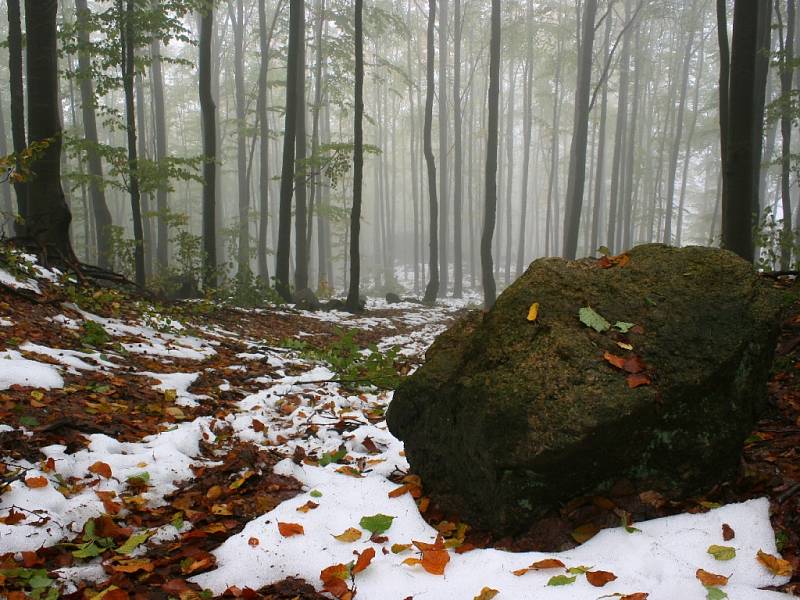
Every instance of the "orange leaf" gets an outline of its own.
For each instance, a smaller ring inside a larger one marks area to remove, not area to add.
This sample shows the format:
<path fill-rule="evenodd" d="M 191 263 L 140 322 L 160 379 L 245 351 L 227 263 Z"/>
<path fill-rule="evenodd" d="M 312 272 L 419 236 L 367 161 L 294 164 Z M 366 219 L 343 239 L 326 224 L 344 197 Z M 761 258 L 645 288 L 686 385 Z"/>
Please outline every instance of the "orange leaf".
<path fill-rule="evenodd" d="M 108 464 L 104 462 L 98 461 L 91 465 L 88 469 L 89 472 L 99 475 L 107 479 L 111 478 L 112 474 L 112 470 Z"/>
<path fill-rule="evenodd" d="M 102 502 L 106 512 L 111 515 L 116 515 L 121 510 L 122 506 L 120 503 L 112 501 L 116 496 L 115 491 L 95 491 L 95 493 Z"/>
<path fill-rule="evenodd" d="M 412 486 L 409 484 L 404 484 L 388 493 L 388 498 L 396 498 L 401 496 L 410 491 Z"/>
<path fill-rule="evenodd" d="M 305 504 L 301 506 L 296 509 L 297 512 L 307 513 L 309 511 L 318 508 L 319 504 L 309 500 Z"/>
<path fill-rule="evenodd" d="M 696 578 L 705 586 L 723 586 L 728 583 L 729 577 L 724 576 L 709 572 L 702 569 L 697 569 L 696 574 Z"/>
<path fill-rule="evenodd" d="M 422 553 L 422 558 L 419 564 L 429 573 L 437 575 L 443 575 L 446 565 L 450 561 L 450 557 L 444 545 L 443 537 L 439 534 L 434 544 L 430 544 L 414 541 L 413 543 Z"/>
<path fill-rule="evenodd" d="M 55 463 L 54 458 L 50 457 L 46 460 L 45 465 L 43 470 L 46 472 L 51 472 L 55 471 Z"/>
<path fill-rule="evenodd" d="M 0 518 L 0 523 L 8 525 L 15 525 L 22 521 L 26 518 L 24 513 L 20 512 L 15 512 L 13 508 L 11 508 L 7 516 Z"/>
<path fill-rule="evenodd" d="M 116 572 L 127 573 L 134 573 L 139 571 L 150 572 L 154 571 L 155 565 L 150 560 L 144 559 L 123 559 L 111 565 L 111 569 Z"/>
<path fill-rule="evenodd" d="M 624 368 L 625 362 L 626 362 L 625 358 L 618 356 L 606 351 L 603 356 L 605 360 L 614 366 L 620 369 Z"/>
<path fill-rule="evenodd" d="M 629 388 L 633 389 L 641 386 L 648 385 L 652 383 L 650 379 L 646 374 L 642 373 L 635 373 L 637 374 L 632 374 L 627 377 L 627 384 Z"/>
<path fill-rule="evenodd" d="M 735 533 L 733 529 L 727 524 L 722 524 L 722 532 L 724 541 L 729 541 L 735 537 Z"/>
<path fill-rule="evenodd" d="M 771 555 L 759 550 L 757 556 L 758 561 L 774 574 L 780 576 L 791 576 L 794 571 L 790 562 L 781 558 Z"/>
<path fill-rule="evenodd" d="M 355 565 L 352 570 L 352 574 L 354 575 L 365 570 L 370 564 L 372 560 L 375 556 L 375 552 L 374 548 L 370 547 L 357 555 L 358 557 L 356 561 Z"/>
<path fill-rule="evenodd" d="M 48 481 L 45 477 L 41 476 L 25 478 L 25 485 L 29 488 L 35 489 L 36 488 L 42 488 L 48 486 Z"/>
<path fill-rule="evenodd" d="M 588 571 L 586 574 L 587 581 L 592 585 L 596 587 L 601 587 L 618 578 L 611 572 L 603 571 Z"/>
<path fill-rule="evenodd" d="M 625 595 L 620 597 L 620 600 L 647 600 L 649 593 L 638 592 L 631 594 Z"/>
<path fill-rule="evenodd" d="M 323 569 L 320 574 L 320 578 L 323 583 L 323 590 L 329 592 L 337 598 L 343 599 L 350 592 L 346 582 L 350 577 L 350 570 L 347 564 L 336 564 Z"/>
<path fill-rule="evenodd" d="M 537 561 L 525 568 L 519 569 L 512 572 L 515 576 L 521 576 L 532 570 L 538 570 L 560 568 L 565 568 L 564 563 L 557 559 L 542 559 L 544 560 Z"/>
<path fill-rule="evenodd" d="M 258 538 L 254 537 L 250 537 L 248 540 L 248 544 L 252 547 L 254 547 L 258 546 L 260 542 Z"/>
<path fill-rule="evenodd" d="M 278 522 L 278 528 L 281 535 L 285 537 L 289 537 L 295 535 L 304 535 L 304 530 L 303 526 L 299 524 L 293 523 Z"/>

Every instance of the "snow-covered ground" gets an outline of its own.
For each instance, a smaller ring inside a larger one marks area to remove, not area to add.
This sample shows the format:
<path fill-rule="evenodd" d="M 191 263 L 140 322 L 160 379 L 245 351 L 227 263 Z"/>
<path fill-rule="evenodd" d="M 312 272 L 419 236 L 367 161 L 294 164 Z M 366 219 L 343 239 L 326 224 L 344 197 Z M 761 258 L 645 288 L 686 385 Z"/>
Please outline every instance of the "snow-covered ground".
<path fill-rule="evenodd" d="M 480 548 L 461 554 L 450 548 L 443 575 L 435 575 L 407 559 L 421 557 L 413 542 L 434 543 L 438 532 L 423 520 L 412 495 L 391 493 L 399 488 L 386 477 L 396 470 L 407 471 L 402 445 L 388 431 L 380 416 L 391 401 L 391 393 L 346 393 L 326 364 L 314 363 L 294 353 L 265 348 L 261 339 L 237 340 L 251 346 L 230 369 L 245 369 L 253 361 L 271 365 L 273 373 L 253 380 L 259 391 L 241 392 L 236 410 L 222 417 L 204 416 L 181 423 L 136 442 L 121 442 L 105 434 L 91 434 L 88 448 L 70 454 L 59 444 L 40 449 L 50 461 L 13 463 L 26 470 L 24 478 L 14 479 L 0 496 L 0 519 L 22 513 L 22 519 L 12 524 L 0 523 L 0 554 L 33 550 L 74 538 L 87 520 L 105 513 L 103 499 L 121 493 L 129 478 L 147 474 L 149 487 L 141 496 L 152 506 L 159 506 L 178 483 L 194 477 L 190 466 L 203 462 L 199 448 L 226 424 L 236 439 L 286 454 L 274 471 L 300 479 L 306 491 L 253 520 L 214 551 L 216 568 L 193 577 L 193 581 L 219 595 L 230 586 L 257 588 L 288 576 L 302 577 L 321 590 L 320 572 L 328 566 L 351 561 L 370 547 L 377 552 L 369 567 L 353 576 L 358 597 L 370 600 L 476 599 L 488 587 L 481 598 L 594 600 L 601 597 L 659 600 L 697 600 L 726 597 L 709 590 L 695 577 L 698 569 L 730 577 L 728 584 L 718 588 L 734 600 L 756 600 L 788 596 L 758 588 L 785 583 L 789 577 L 774 575 L 756 559 L 759 551 L 778 556 L 766 498 L 727 506 L 701 514 L 685 514 L 637 524 L 631 533 L 624 528 L 605 530 L 580 547 L 561 553 L 514 553 Z M 160 332 L 142 323 L 105 318 L 71 307 L 85 319 L 100 323 L 110 335 L 142 340 L 121 344 L 128 352 L 143 353 L 168 361 L 175 358 L 198 362 L 198 369 L 137 373 L 155 380 L 160 391 L 175 390 L 176 403 L 187 408 L 203 403 L 203 397 L 188 390 L 221 340 L 235 335 L 218 327 L 207 336 Z M 16 385 L 46 388 L 62 387 L 65 373 L 92 369 L 112 373 L 125 363 L 110 356 L 51 348 L 29 341 L 19 348 L 57 362 L 39 362 L 10 349 L 0 353 L 0 390 Z M 468 301 L 445 301 L 433 310 L 414 304 L 391 305 L 403 313 L 393 317 L 357 317 L 340 312 L 301 313 L 303 317 L 335 322 L 340 327 L 365 329 L 410 326 L 413 330 L 384 337 L 378 348 L 400 346 L 405 356 L 420 355 L 445 327 L 444 322 Z M 106 576 L 96 559 L 57 572 L 68 590 L 79 580 L 102 581 Z M 391 516 L 391 525 L 377 539 L 364 529 L 362 518 L 378 514 Z M 322 466 L 291 461 L 296 448 L 321 456 L 339 454 L 336 461 Z M 600 588 L 593 586 L 584 571 L 611 571 L 617 577 Z M 96 482 L 66 494 L 60 481 L 70 477 Z M 564 566 L 513 573 L 543 559 L 558 559 Z M 735 556 L 719 561 L 708 550 L 713 545 L 735 548 Z M 277 523 L 302 525 L 302 534 L 283 536 Z M 77 328 L 81 322 L 66 315 L 56 320 L 65 328 Z M 161 529 L 150 541 L 168 539 L 180 532 Z M 354 539 L 343 542 L 333 537 L 353 528 Z M 723 523 L 735 530 L 735 538 L 723 541 Z M 40 287 L 31 279 L 18 286 L 34 293 Z M 0 282 L 13 282 L 15 277 L 0 269 Z M 386 308 L 385 302 L 370 301 L 370 309 Z M 0 438 L 14 429 L 0 424 Z M 350 423 L 346 428 L 334 426 L 343 421 Z"/>

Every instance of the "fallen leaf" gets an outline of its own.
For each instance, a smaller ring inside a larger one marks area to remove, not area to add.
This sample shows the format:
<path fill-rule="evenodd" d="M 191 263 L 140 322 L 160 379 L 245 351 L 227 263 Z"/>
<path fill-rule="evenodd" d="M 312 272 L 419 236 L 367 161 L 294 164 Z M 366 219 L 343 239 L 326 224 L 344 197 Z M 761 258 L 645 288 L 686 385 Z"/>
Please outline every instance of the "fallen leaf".
<path fill-rule="evenodd" d="M 576 581 L 577 576 L 570 576 L 561 574 L 551 577 L 548 581 L 546 585 L 549 586 L 560 586 L 572 584 Z"/>
<path fill-rule="evenodd" d="M 628 351 L 632 351 L 634 349 L 633 345 L 623 342 L 619 341 L 615 343 L 617 344 L 616 345 L 621 348 Z"/>
<path fill-rule="evenodd" d="M 398 554 L 406 551 L 410 549 L 412 546 L 411 544 L 393 544 L 391 547 L 391 552 L 395 554 Z"/>
<path fill-rule="evenodd" d="M 357 559 L 354 566 L 352 570 L 352 574 L 354 575 L 365 570 L 370 564 L 372 560 L 375 556 L 375 552 L 374 548 L 370 547 L 361 552 L 357 554 Z"/>
<path fill-rule="evenodd" d="M 627 333 L 637 326 L 633 323 L 618 321 L 614 323 L 614 328 L 618 330 L 623 333 Z"/>
<path fill-rule="evenodd" d="M 530 307 L 528 312 L 527 319 L 530 322 L 534 322 L 538 319 L 539 307 L 539 303 L 533 303 Z"/>
<path fill-rule="evenodd" d="M 645 364 L 640 357 L 634 355 L 625 360 L 623 367 L 623 369 L 629 373 L 634 374 L 640 373 L 646 370 L 647 368 Z"/>
<path fill-rule="evenodd" d="M 594 329 L 598 332 L 601 333 L 610 329 L 611 327 L 610 323 L 590 307 L 584 307 L 579 310 L 579 317 L 581 322 L 585 325 Z"/>
<path fill-rule="evenodd" d="M 364 478 L 363 474 L 357 469 L 349 465 L 344 465 L 336 469 L 336 472 L 345 475 L 356 478 Z"/>
<path fill-rule="evenodd" d="M 45 477 L 41 476 L 25 478 L 25 485 L 29 488 L 33 489 L 46 487 L 48 485 L 48 481 Z"/>
<path fill-rule="evenodd" d="M 338 540 L 342 542 L 346 542 L 351 543 L 356 541 L 360 539 L 362 535 L 361 531 L 355 528 L 348 528 L 342 533 L 338 535 L 334 535 L 333 537 Z"/>
<path fill-rule="evenodd" d="M 726 523 L 722 525 L 722 533 L 724 541 L 729 541 L 735 537 L 735 533 L 733 529 Z"/>
<path fill-rule="evenodd" d="M 319 504 L 312 501 L 307 501 L 306 503 L 296 509 L 297 512 L 306 513 L 314 509 L 318 508 Z"/>
<path fill-rule="evenodd" d="M 112 471 L 110 467 L 106 462 L 98 461 L 91 465 L 88 469 L 89 472 L 99 475 L 109 480 L 112 476 Z"/>
<path fill-rule="evenodd" d="M 329 592 L 337 598 L 342 599 L 346 597 L 350 592 L 346 581 L 350 579 L 350 566 L 345 564 L 337 564 L 324 568 L 319 575 L 323 583 L 323 590 Z"/>
<path fill-rule="evenodd" d="M 7 516 L 0 518 L 0 523 L 8 525 L 15 525 L 22 521 L 26 518 L 24 513 L 20 512 L 15 512 L 13 508 L 11 508 Z"/>
<path fill-rule="evenodd" d="M 119 554 L 128 554 L 145 542 L 151 537 L 152 533 L 145 530 L 144 532 L 133 534 L 127 539 L 125 543 L 115 550 Z"/>
<path fill-rule="evenodd" d="M 772 574 L 780 576 L 791 576 L 794 571 L 790 562 L 781 558 L 771 555 L 759 550 L 757 556 L 758 561 L 768 569 Z"/>
<path fill-rule="evenodd" d="M 723 600 L 728 597 L 726 593 L 718 588 L 706 586 L 707 593 L 706 600 Z"/>
<path fill-rule="evenodd" d="M 650 378 L 644 373 L 638 373 L 629 375 L 626 379 L 629 388 L 633 389 L 637 388 L 641 386 L 650 385 L 652 382 Z"/>
<path fill-rule="evenodd" d="M 419 564 L 428 572 L 435 575 L 443 575 L 446 566 L 450 560 L 450 556 L 445 547 L 443 539 L 440 534 L 433 544 L 415 541 L 413 543 L 421 552 L 423 558 L 415 564 Z M 407 558 L 405 562 L 410 561 Z"/>
<path fill-rule="evenodd" d="M 218 485 L 213 485 L 206 493 L 206 498 L 212 501 L 216 500 L 221 497 L 223 492 L 222 487 Z"/>
<path fill-rule="evenodd" d="M 370 532 L 374 535 L 378 535 L 384 532 L 390 528 L 395 517 L 379 513 L 374 515 L 361 517 L 359 524 L 362 528 Z"/>
<path fill-rule="evenodd" d="M 705 586 L 723 586 L 728 583 L 729 577 L 709 572 L 702 569 L 697 569 L 696 574 L 696 578 Z"/>
<path fill-rule="evenodd" d="M 127 573 L 134 573 L 139 571 L 150 572 L 154 571 L 155 565 L 150 560 L 141 558 L 135 558 L 131 559 L 123 559 L 116 561 L 110 565 L 111 569 L 116 572 Z"/>
<path fill-rule="evenodd" d="M 733 559 L 736 555 L 736 551 L 734 547 L 716 545 L 712 545 L 707 549 L 707 553 L 711 554 L 716 560 L 725 561 Z"/>
<path fill-rule="evenodd" d="M 599 532 L 599 528 L 597 525 L 589 523 L 580 526 L 571 532 L 571 536 L 579 545 L 587 541 L 593 537 Z"/>
<path fill-rule="evenodd" d="M 484 587 L 479 594 L 475 596 L 473 600 L 490 600 L 499 594 L 499 590 L 496 590 L 488 587 Z"/>
<path fill-rule="evenodd" d="M 605 360 L 616 368 L 623 369 L 626 362 L 626 358 L 618 356 L 606 351 L 603 356 Z"/>
<path fill-rule="evenodd" d="M 296 535 L 304 535 L 304 529 L 302 525 L 294 523 L 278 522 L 278 527 L 280 534 L 284 537 L 290 537 Z"/>
<path fill-rule="evenodd" d="M 396 498 L 410 492 L 412 488 L 411 484 L 404 484 L 396 488 L 388 493 L 388 498 Z"/>
<path fill-rule="evenodd" d="M 260 541 L 258 538 L 254 537 L 250 537 L 248 540 L 248 545 L 252 546 L 250 547 L 255 547 L 259 545 Z"/>
<path fill-rule="evenodd" d="M 544 560 L 536 561 L 527 567 L 513 571 L 512 573 L 517 576 L 521 576 L 532 570 L 540 570 L 558 568 L 565 568 L 564 563 L 557 559 L 542 559 Z"/>
<path fill-rule="evenodd" d="M 612 572 L 602 571 L 588 571 L 586 574 L 587 581 L 592 585 L 596 587 L 602 587 L 608 583 L 618 578 Z"/>

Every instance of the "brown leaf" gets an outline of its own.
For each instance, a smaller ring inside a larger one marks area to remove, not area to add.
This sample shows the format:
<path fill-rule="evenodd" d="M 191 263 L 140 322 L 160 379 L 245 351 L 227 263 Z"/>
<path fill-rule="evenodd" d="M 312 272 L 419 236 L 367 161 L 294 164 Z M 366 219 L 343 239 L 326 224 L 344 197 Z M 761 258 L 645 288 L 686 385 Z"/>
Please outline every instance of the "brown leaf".
<path fill-rule="evenodd" d="M 791 576 L 794 571 L 790 562 L 781 558 L 771 555 L 759 550 L 757 556 L 758 561 L 774 574 L 780 576 Z"/>
<path fill-rule="evenodd" d="M 213 485 L 206 493 L 206 498 L 212 501 L 216 500 L 221 497 L 223 492 L 222 487 L 218 485 Z"/>
<path fill-rule="evenodd" d="M 374 548 L 370 547 L 361 552 L 357 554 L 358 557 L 356 561 L 355 565 L 352 570 L 352 574 L 354 575 L 365 570 L 370 564 L 372 560 L 375 556 L 375 552 Z"/>
<path fill-rule="evenodd" d="M 517 576 L 521 576 L 532 570 L 539 570 L 559 568 L 565 568 L 564 563 L 557 559 L 542 559 L 544 560 L 536 561 L 527 567 L 513 571 L 513 574 Z"/>
<path fill-rule="evenodd" d="M 602 587 L 608 583 L 617 579 L 616 575 L 611 572 L 603 571 L 588 571 L 586 574 L 587 581 L 592 585 L 596 587 Z"/>
<path fill-rule="evenodd" d="M 314 509 L 318 508 L 319 504 L 309 500 L 305 504 L 301 506 L 296 509 L 297 512 L 306 513 Z"/>
<path fill-rule="evenodd" d="M 110 467 L 107 463 L 101 461 L 97 461 L 88 468 L 89 472 L 99 475 L 107 479 L 112 478 L 112 471 Z"/>
<path fill-rule="evenodd" d="M 260 542 L 258 538 L 254 537 L 250 537 L 248 540 L 248 544 L 252 547 L 254 547 L 258 546 Z"/>
<path fill-rule="evenodd" d="M 643 372 L 647 368 L 645 364 L 639 356 L 634 355 L 625 360 L 623 367 L 624 370 L 630 373 L 634 374 Z"/>
<path fill-rule="evenodd" d="M 709 572 L 702 569 L 697 569 L 696 574 L 696 578 L 705 586 L 723 586 L 728 583 L 729 577 Z"/>
<path fill-rule="evenodd" d="M 252 427 L 255 432 L 260 432 L 264 431 L 265 427 L 265 424 L 257 419 L 253 419 L 252 422 Z"/>
<path fill-rule="evenodd" d="M 355 528 L 348 528 L 342 533 L 338 535 L 334 535 L 333 537 L 338 540 L 342 542 L 352 543 L 360 539 L 362 535 L 361 531 Z"/>
<path fill-rule="evenodd" d="M 294 523 L 278 522 L 278 527 L 280 534 L 284 537 L 290 537 L 296 535 L 304 535 L 304 529 L 302 525 Z"/>
<path fill-rule="evenodd" d="M 499 590 L 497 590 L 487 587 L 483 587 L 479 595 L 475 596 L 473 600 L 490 600 L 499 594 Z"/>
<path fill-rule="evenodd" d="M 597 534 L 599 530 L 599 526 L 589 523 L 578 527 L 571 532 L 571 537 L 579 544 L 586 542 Z"/>
<path fill-rule="evenodd" d="M 0 523 L 8 525 L 15 525 L 22 521 L 26 518 L 24 513 L 20 512 L 15 512 L 13 508 L 11 508 L 8 515 L 5 517 L 0 518 Z"/>
<path fill-rule="evenodd" d="M 123 573 L 134 573 L 139 571 L 150 572 L 154 571 L 155 565 L 150 560 L 142 558 L 133 558 L 131 559 L 122 559 L 111 564 L 110 567 L 113 571 Z"/>
<path fill-rule="evenodd" d="M 632 374 L 627 377 L 627 384 L 629 388 L 634 389 L 641 386 L 648 385 L 652 383 L 649 377 L 644 373 L 635 373 L 637 374 Z"/>
<path fill-rule="evenodd" d="M 735 533 L 733 529 L 726 523 L 722 525 L 722 533 L 724 541 L 729 541 L 735 537 Z"/>
<path fill-rule="evenodd" d="M 41 476 L 25 478 L 25 485 L 29 488 L 33 489 L 46 487 L 48 485 L 48 481 L 45 477 Z"/>

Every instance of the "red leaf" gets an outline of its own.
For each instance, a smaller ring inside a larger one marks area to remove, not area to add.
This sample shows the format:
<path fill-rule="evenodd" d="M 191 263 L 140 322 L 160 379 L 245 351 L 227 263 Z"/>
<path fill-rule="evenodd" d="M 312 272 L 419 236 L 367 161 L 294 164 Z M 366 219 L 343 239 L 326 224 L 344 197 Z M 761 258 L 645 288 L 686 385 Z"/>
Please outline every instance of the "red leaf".
<path fill-rule="evenodd" d="M 618 356 L 606 351 L 603 356 L 605 360 L 615 367 L 621 369 L 623 369 L 626 362 L 625 358 Z"/>
<path fill-rule="evenodd" d="M 618 578 L 612 573 L 605 571 L 588 571 L 586 574 L 587 581 L 592 585 L 596 587 L 601 587 Z"/>
<path fill-rule="evenodd" d="M 729 541 L 735 537 L 735 532 L 727 523 L 722 525 L 722 532 L 724 541 Z"/>
<path fill-rule="evenodd" d="M 251 537 L 248 539 L 248 543 L 251 547 L 255 547 L 259 545 L 259 539 L 255 537 Z"/>
<path fill-rule="evenodd" d="M 323 583 L 323 590 L 328 592 L 340 599 L 346 598 L 350 591 L 347 585 L 346 580 L 350 578 L 350 570 L 348 566 L 344 564 L 336 564 L 323 569 L 320 574 L 320 578 Z"/>
<path fill-rule="evenodd" d="M 629 388 L 633 389 L 641 386 L 648 385 L 652 383 L 650 379 L 646 374 L 642 373 L 638 373 L 636 374 L 632 374 L 627 377 L 627 384 Z"/>
<path fill-rule="evenodd" d="M 107 479 L 111 478 L 112 474 L 111 468 L 108 464 L 104 462 L 100 461 L 96 462 L 88 468 L 89 472 L 99 475 Z"/>
<path fill-rule="evenodd" d="M 623 369 L 628 372 L 634 374 L 640 373 L 646 370 L 646 366 L 639 356 L 633 356 L 624 361 Z"/>

